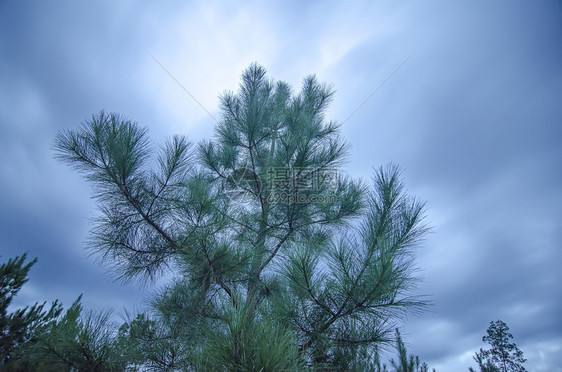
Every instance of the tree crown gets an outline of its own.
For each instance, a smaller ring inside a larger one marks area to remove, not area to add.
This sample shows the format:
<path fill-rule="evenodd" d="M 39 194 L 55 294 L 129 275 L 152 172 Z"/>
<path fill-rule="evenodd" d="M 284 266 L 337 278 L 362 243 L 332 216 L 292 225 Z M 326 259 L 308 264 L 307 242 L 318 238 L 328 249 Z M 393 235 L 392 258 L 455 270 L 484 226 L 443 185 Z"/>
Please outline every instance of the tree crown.
<path fill-rule="evenodd" d="M 474 358 L 482 372 L 492 372 L 496 371 L 507 372 L 525 372 L 526 370 L 523 366 L 526 360 L 522 351 L 515 344 L 509 341 L 514 337 L 508 332 L 509 328 L 506 323 L 501 320 L 491 321 L 487 331 L 487 335 L 483 336 L 481 340 L 490 344 L 491 348 L 487 350 L 480 349 L 480 352 L 476 353 Z"/>
<path fill-rule="evenodd" d="M 344 175 L 339 168 L 344 162 L 348 147 L 337 123 L 325 120 L 325 111 L 334 94 L 332 89 L 312 76 L 305 78 L 301 91 L 295 95 L 286 83 L 269 81 L 263 68 L 254 63 L 243 74 L 239 92 L 221 95 L 221 119 L 214 138 L 194 146 L 184 136 L 175 136 L 159 148 L 155 170 L 148 166 L 151 150 L 146 130 L 116 114 L 99 113 L 75 131 L 60 132 L 56 140 L 57 156 L 83 172 L 94 185 L 101 212 L 91 237 L 92 247 L 124 279 L 150 279 L 173 269 L 177 279 L 153 301 L 154 323 L 143 318 L 127 329 L 152 331 L 164 338 L 175 339 L 185 352 L 182 363 L 190 368 L 245 370 L 299 369 L 308 366 L 345 366 L 378 343 L 392 341 L 395 320 L 423 306 L 425 302 L 408 294 L 414 284 L 412 251 L 426 232 L 423 203 L 406 194 L 397 165 L 376 169 L 370 191 L 364 183 Z M 265 324 L 272 332 L 259 331 Z M 160 343 L 163 350 L 173 346 Z"/>

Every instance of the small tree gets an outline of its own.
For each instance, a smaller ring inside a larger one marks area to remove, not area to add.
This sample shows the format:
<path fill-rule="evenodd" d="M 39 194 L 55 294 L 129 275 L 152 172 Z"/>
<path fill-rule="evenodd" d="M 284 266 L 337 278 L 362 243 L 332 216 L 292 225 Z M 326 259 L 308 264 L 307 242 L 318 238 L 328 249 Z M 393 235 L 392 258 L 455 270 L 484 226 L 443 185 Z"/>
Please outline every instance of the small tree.
<path fill-rule="evenodd" d="M 81 295 L 67 311 L 42 334 L 32 351 L 33 358 L 44 363 L 49 366 L 49 370 L 66 371 L 82 371 L 103 372 L 124 371 L 131 363 L 131 355 L 128 349 L 122 347 L 117 337 L 117 333 L 114 326 L 110 321 L 110 312 L 106 311 L 98 314 L 92 313 L 82 314 Z"/>
<path fill-rule="evenodd" d="M 45 307 L 46 303 L 37 303 L 9 313 L 8 308 L 17 294 L 28 280 L 28 273 L 37 260 L 35 259 L 26 263 L 27 254 L 10 259 L 0 266 L 0 364 L 2 370 L 14 371 L 21 370 L 29 370 L 31 366 L 26 352 L 37 342 L 38 338 L 63 310 L 57 300 L 49 308 Z"/>
<path fill-rule="evenodd" d="M 425 362 L 421 362 L 418 356 L 408 355 L 405 345 L 401 337 L 400 333 L 398 329 L 396 329 L 396 333 L 398 357 L 398 361 L 391 360 L 391 364 L 395 371 L 396 372 L 428 372 L 428 367 Z M 435 372 L 435 369 L 432 370 Z"/>
<path fill-rule="evenodd" d="M 165 359 L 166 369 L 231 370 L 301 370 L 305 368 L 345 368 L 379 343 L 393 340 L 394 320 L 425 304 L 407 293 L 415 283 L 412 274 L 412 249 L 425 234 L 423 203 L 405 194 L 397 166 L 377 169 L 373 178 L 373 190 L 337 171 L 349 148 L 341 138 L 338 124 L 325 120 L 324 113 L 333 96 L 333 90 L 312 77 L 306 78 L 301 92 L 294 95 L 287 84 L 270 82 L 261 66 L 253 65 L 244 72 L 239 92 L 221 96 L 222 119 L 217 127 L 215 140 L 200 143 L 196 152 L 185 137 L 175 136 L 162 147 L 154 170 L 148 166 L 150 148 L 146 130 L 115 114 L 99 113 L 78 130 L 60 133 L 55 141 L 59 157 L 85 173 L 94 186 L 102 213 L 93 232 L 93 248 L 113 265 L 121 279 L 152 279 L 164 272 L 176 272 L 177 279 L 154 300 L 153 314 L 123 328 L 121 338 L 137 335 L 135 350 L 144 350 L 153 364 Z"/>
<path fill-rule="evenodd" d="M 364 359 L 361 368 L 356 368 L 353 370 L 362 371 L 385 372 L 429 372 L 429 367 L 425 362 L 421 362 L 419 356 L 408 355 L 405 345 L 398 329 L 396 329 L 396 349 L 398 356 L 397 360 L 391 359 L 390 363 L 392 370 L 385 364 L 381 362 L 379 348 L 376 346 L 374 354 Z M 431 372 L 435 372 L 434 368 Z"/>
<path fill-rule="evenodd" d="M 522 366 L 526 361 L 521 350 L 519 350 L 515 343 L 509 341 L 514 337 L 508 332 L 509 328 L 502 320 L 491 322 L 486 335 L 481 339 L 491 345 L 491 349 L 487 350 L 480 349 L 474 357 L 479 367 L 481 372 L 524 372 L 527 370 Z M 469 371 L 474 371 L 471 367 Z"/>

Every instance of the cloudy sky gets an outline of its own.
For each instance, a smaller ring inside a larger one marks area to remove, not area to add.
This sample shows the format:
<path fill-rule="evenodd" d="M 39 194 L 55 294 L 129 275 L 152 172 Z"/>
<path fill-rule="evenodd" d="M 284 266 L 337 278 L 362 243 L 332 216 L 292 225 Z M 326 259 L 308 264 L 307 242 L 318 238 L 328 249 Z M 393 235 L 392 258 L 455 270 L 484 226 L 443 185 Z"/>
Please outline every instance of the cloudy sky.
<path fill-rule="evenodd" d="M 342 122 L 407 58 L 411 58 L 344 124 L 343 133 L 352 146 L 346 172 L 368 179 L 373 168 L 393 161 L 401 165 L 409 192 L 428 202 L 428 220 L 435 229 L 418 251 L 417 262 L 423 280 L 417 291 L 431 296 L 433 304 L 428 312 L 408 320 L 403 331 L 410 350 L 441 372 L 467 370 L 490 321 L 500 318 L 509 325 L 519 347 L 526 353 L 529 371 L 562 371 L 562 245 L 562 2 L 558 1 L 505 1 L 345 2 L 246 2 L 236 6 L 226 2 L 88 2 L 76 1 L 30 2 L 2 1 L 0 7 L 0 254 L 3 259 L 27 251 L 39 260 L 18 299 L 18 305 L 59 298 L 68 306 L 82 292 L 86 308 L 97 310 L 113 306 L 117 310 L 142 308 L 144 296 L 155 288 L 119 283 L 84 250 L 95 209 L 90 186 L 74 171 L 53 159 L 52 141 L 59 130 L 73 128 L 102 109 L 117 112 L 148 127 L 154 143 L 176 133 L 188 135 L 194 142 L 211 137 L 215 121 L 152 60 L 151 54 L 217 118 L 218 94 L 237 88 L 241 71 L 257 60 L 275 80 L 285 80 L 297 89 L 309 73 L 335 86 L 337 94 L 328 116 Z"/>

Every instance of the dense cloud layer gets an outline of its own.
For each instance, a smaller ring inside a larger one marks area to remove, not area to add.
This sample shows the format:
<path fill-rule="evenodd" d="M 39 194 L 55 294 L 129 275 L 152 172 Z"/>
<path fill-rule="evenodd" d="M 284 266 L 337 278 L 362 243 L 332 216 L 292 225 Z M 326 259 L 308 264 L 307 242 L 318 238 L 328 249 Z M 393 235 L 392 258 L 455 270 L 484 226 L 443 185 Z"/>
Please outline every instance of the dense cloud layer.
<path fill-rule="evenodd" d="M 72 128 L 101 109 L 120 113 L 148 127 L 155 142 L 175 133 L 187 134 L 195 141 L 211 136 L 214 122 L 150 57 L 152 53 L 216 118 L 219 93 L 236 89 L 241 71 L 255 60 L 264 65 L 273 78 L 290 82 L 296 89 L 304 76 L 315 73 L 321 81 L 333 83 L 338 92 L 329 117 L 343 122 L 408 56 L 412 56 L 392 78 L 344 124 L 344 133 L 352 146 L 347 172 L 369 179 L 373 167 L 393 161 L 402 165 L 410 192 L 428 201 L 428 220 L 435 228 L 417 255 L 422 280 L 418 292 L 432 296 L 430 311 L 405 323 L 405 337 L 411 349 L 439 371 L 466 370 L 490 320 L 505 320 L 528 359 L 529 371 L 562 371 L 561 279 L 562 201 L 561 147 L 562 89 L 562 5 L 557 1 L 529 2 L 520 1 L 447 3 L 435 1 L 399 6 L 391 2 L 366 2 L 327 7 L 323 3 L 260 5 L 155 4 L 71 3 L 56 8 L 43 3 L 5 2 L 0 6 L 0 209 L 0 251 L 3 258 L 27 251 L 40 259 L 18 300 L 20 304 L 58 298 L 68 305 L 83 291 L 86 308 L 138 308 L 149 289 L 117 283 L 84 250 L 91 218 L 96 214 L 88 185 L 73 171 L 53 160 L 52 143 L 57 130 Z"/>

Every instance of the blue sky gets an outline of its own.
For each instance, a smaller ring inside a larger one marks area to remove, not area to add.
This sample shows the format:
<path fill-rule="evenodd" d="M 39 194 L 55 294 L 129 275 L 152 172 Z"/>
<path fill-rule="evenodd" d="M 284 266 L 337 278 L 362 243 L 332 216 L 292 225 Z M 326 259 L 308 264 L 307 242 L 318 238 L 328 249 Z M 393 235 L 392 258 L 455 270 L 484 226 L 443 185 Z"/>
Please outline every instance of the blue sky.
<path fill-rule="evenodd" d="M 40 2 L 0 2 L 0 253 L 3 259 L 26 251 L 40 260 L 17 300 L 21 304 L 59 298 L 68 306 L 82 292 L 86 308 L 140 309 L 155 287 L 118 283 L 85 249 L 95 210 L 89 185 L 74 171 L 53 159 L 52 141 L 59 130 L 73 128 L 102 109 L 117 112 L 149 128 L 152 140 L 157 143 L 174 133 L 187 134 L 193 142 L 211 137 L 215 122 L 149 56 L 155 57 L 217 118 L 219 93 L 237 88 L 241 72 L 255 60 L 265 67 L 273 79 L 287 81 L 297 90 L 305 76 L 314 74 L 337 89 L 328 117 L 342 122 L 410 55 L 407 63 L 343 125 L 343 134 L 353 147 L 345 171 L 368 180 L 374 168 L 394 161 L 402 166 L 408 191 L 428 202 L 428 220 L 435 229 L 416 253 L 421 282 L 416 293 L 430 295 L 434 303 L 428 312 L 407 320 L 403 332 L 410 349 L 438 371 L 467 370 L 490 321 L 500 318 L 509 325 L 519 347 L 525 352 L 530 371 L 562 371 L 562 292 L 559 284 L 562 280 L 562 146 L 562 3 L 558 1 L 506 1 L 411 2 L 372 1 L 339 3 L 317 2 L 242 2 L 236 5 L 223 2 Z"/>

